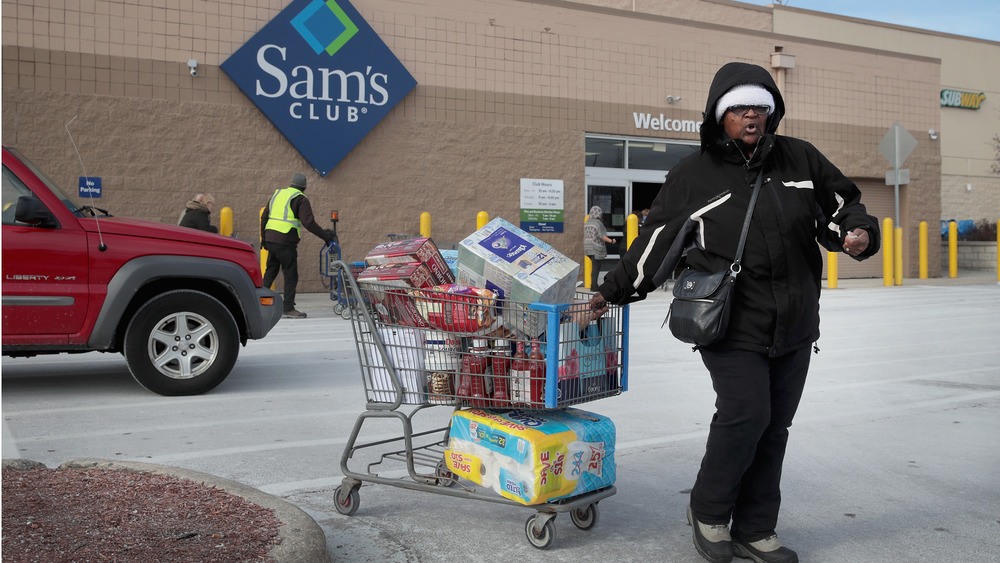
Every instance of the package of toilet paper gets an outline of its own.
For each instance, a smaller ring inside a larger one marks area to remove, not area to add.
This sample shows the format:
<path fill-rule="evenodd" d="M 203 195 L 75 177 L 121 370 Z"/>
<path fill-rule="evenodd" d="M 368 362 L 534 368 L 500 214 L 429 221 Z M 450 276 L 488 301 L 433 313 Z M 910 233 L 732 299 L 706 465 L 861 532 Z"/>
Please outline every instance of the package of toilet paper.
<path fill-rule="evenodd" d="M 504 497 L 526 505 L 543 503 L 600 489 L 614 484 L 616 475 L 614 457 L 615 425 L 608 417 L 577 409 L 547 410 L 468 409 L 456 411 L 452 417 L 449 442 L 445 455 L 447 467 L 458 476 L 491 489 Z"/>

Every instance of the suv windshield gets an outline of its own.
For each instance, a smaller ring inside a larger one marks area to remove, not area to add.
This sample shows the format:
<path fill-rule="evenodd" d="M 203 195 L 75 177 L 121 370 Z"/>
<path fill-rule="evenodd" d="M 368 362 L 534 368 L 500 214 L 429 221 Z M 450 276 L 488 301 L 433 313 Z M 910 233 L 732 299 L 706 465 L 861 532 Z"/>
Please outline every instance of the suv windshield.
<path fill-rule="evenodd" d="M 15 156 L 36 175 L 67 208 L 79 217 L 84 217 L 85 207 L 81 207 L 71 200 L 69 196 L 40 168 L 35 165 L 21 153 L 17 150 L 13 148 L 7 147 L 7 150 Z"/>

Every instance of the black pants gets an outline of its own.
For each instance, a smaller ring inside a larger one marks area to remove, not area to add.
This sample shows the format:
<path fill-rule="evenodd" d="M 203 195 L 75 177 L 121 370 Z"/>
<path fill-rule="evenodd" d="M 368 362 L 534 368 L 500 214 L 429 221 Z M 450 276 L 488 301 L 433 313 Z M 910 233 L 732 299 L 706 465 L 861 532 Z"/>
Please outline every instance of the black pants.
<path fill-rule="evenodd" d="M 284 284 L 283 307 L 284 312 L 295 310 L 295 300 L 298 277 L 297 268 L 297 245 L 291 245 L 267 242 L 268 256 L 263 281 L 263 287 L 270 287 L 276 279 L 280 269 L 283 273 Z"/>
<path fill-rule="evenodd" d="M 712 420 L 705 454 L 691 496 L 691 511 L 699 521 L 708 524 L 728 524 L 732 518 L 732 534 L 746 541 L 756 541 L 774 534 L 781 500 L 780 481 L 789 428 L 801 397 L 810 360 L 810 348 L 806 347 L 780 357 L 770 358 L 761 353 L 735 350 L 729 351 L 701 351 L 703 361 L 710 373 L 716 394 L 716 412 Z"/>
<path fill-rule="evenodd" d="M 605 260 L 603 259 L 597 259 L 593 256 L 589 256 L 592 263 L 591 278 L 591 282 L 590 289 L 596 291 L 599 285 L 599 277 L 602 265 Z"/>

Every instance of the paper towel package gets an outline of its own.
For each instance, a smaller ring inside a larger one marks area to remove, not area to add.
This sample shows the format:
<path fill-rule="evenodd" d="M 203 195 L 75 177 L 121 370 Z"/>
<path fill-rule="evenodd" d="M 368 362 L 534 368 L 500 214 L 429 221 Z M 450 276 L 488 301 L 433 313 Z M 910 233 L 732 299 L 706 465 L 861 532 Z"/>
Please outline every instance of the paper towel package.
<path fill-rule="evenodd" d="M 378 332 L 403 390 L 403 404 L 422 404 L 427 402 L 423 347 L 425 340 L 425 332 L 419 328 L 380 328 Z M 370 369 L 371 378 L 369 399 L 379 402 L 394 402 L 397 396 L 390 373 L 386 366 L 385 360 L 376 345 L 370 343 L 365 345 L 366 364 Z"/>
<path fill-rule="evenodd" d="M 453 413 L 450 431 L 449 447 L 444 451 L 447 467 L 458 476 L 492 489 L 503 497 L 528 505 L 548 502 L 597 490 L 614 484 L 616 476 L 614 453 L 616 431 L 614 424 L 608 417 L 577 409 L 539 411 L 475 409 L 465 409 Z"/>
<path fill-rule="evenodd" d="M 501 218 L 495 218 L 461 242 L 458 251 L 458 283 L 492 290 L 501 299 L 521 303 L 539 302 L 553 304 L 572 302 L 580 266 L 546 243 Z M 503 308 L 504 325 L 532 337 L 540 335 L 545 329 L 545 316 L 508 303 Z"/>

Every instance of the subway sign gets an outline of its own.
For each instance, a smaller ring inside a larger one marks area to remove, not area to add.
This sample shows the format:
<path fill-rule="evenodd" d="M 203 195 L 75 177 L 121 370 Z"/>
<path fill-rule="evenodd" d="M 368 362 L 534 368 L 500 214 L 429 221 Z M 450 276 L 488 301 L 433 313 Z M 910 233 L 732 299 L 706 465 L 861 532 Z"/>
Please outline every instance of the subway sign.
<path fill-rule="evenodd" d="M 294 0 L 221 65 L 222 69 L 322 177 L 326 175 L 416 86 L 416 81 L 362 17 L 347 0 Z"/>
<path fill-rule="evenodd" d="M 946 89 L 941 91 L 940 106 L 945 107 L 955 107 L 969 109 L 979 109 L 981 104 L 985 99 L 985 93 L 964 92 Z"/>

